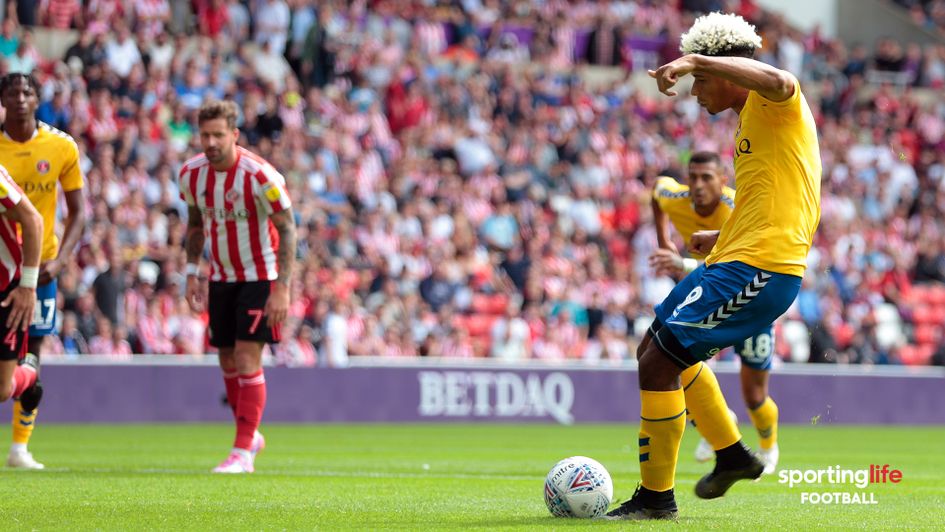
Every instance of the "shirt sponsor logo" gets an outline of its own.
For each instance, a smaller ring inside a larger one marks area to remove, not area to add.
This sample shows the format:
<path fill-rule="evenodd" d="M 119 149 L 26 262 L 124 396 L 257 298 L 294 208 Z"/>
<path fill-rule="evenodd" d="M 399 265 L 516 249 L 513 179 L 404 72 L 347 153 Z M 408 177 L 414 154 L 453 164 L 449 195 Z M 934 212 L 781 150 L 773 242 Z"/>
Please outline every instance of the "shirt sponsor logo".
<path fill-rule="evenodd" d="M 205 208 L 201 210 L 205 217 L 211 218 L 224 221 L 231 220 L 245 220 L 249 218 L 249 213 L 247 209 L 235 209 L 237 210 L 220 208 Z"/>

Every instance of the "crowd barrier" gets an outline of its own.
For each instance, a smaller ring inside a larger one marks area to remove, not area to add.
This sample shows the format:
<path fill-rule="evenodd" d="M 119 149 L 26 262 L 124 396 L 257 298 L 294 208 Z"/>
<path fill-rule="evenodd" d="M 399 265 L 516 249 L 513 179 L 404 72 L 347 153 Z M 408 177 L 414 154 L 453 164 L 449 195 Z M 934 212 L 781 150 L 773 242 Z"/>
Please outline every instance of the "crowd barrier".
<path fill-rule="evenodd" d="M 636 366 L 592 367 L 577 365 L 509 365 L 486 361 L 457 362 L 426 360 L 396 363 L 380 359 L 362 359 L 345 369 L 267 367 L 268 400 L 264 419 L 270 422 L 510 422 L 585 423 L 636 422 L 640 410 Z M 68 363 L 49 361 L 43 368 L 42 378 L 46 389 L 41 415 L 44 423 L 202 422 L 227 420 L 231 415 L 223 400 L 224 389 L 214 357 L 208 356 L 194 362 L 178 357 L 144 357 L 133 362 L 97 361 L 91 357 Z M 783 423 L 896 424 L 945 424 L 945 368 L 861 367 L 790 365 L 776 371 L 771 378 L 771 395 L 777 400 Z M 715 371 L 730 405 L 738 414 L 744 411 L 737 367 L 719 365 Z"/>

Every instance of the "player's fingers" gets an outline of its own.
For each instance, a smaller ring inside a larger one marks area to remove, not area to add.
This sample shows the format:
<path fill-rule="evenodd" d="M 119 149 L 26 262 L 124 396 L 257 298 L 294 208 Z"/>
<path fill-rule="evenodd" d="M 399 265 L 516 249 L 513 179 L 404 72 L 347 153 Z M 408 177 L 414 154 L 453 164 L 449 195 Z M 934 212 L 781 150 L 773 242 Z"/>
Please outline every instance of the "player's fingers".
<path fill-rule="evenodd" d="M 10 305 L 11 301 L 13 298 L 13 294 L 11 293 L 1 304 L 0 302 L 0 307 L 6 308 Z"/>
<path fill-rule="evenodd" d="M 32 316 L 31 309 L 25 308 L 20 314 L 19 328 L 23 331 L 27 331 L 29 327 L 30 321 L 27 316 Z"/>
<path fill-rule="evenodd" d="M 268 313 L 268 326 L 271 328 L 276 326 L 281 323 L 284 316 L 285 312 L 281 310 L 273 310 Z"/>
<path fill-rule="evenodd" d="M 22 313 L 22 309 L 18 305 L 14 305 L 14 306 L 11 310 L 10 317 L 8 325 L 7 325 L 9 329 L 18 329 L 22 327 L 21 320 Z"/>
<path fill-rule="evenodd" d="M 647 70 L 647 74 L 652 78 L 657 78 L 657 72 L 653 70 Z"/>

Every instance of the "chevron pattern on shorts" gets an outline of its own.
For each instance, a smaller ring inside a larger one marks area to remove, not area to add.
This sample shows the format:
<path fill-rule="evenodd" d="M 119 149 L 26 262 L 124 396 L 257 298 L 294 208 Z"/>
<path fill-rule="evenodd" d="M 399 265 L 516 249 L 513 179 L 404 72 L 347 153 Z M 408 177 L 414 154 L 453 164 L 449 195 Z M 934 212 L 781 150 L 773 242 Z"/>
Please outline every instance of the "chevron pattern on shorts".
<path fill-rule="evenodd" d="M 768 282 L 771 279 L 772 275 L 764 272 L 758 272 L 751 282 L 747 285 L 733 298 L 728 301 L 702 320 L 702 324 L 710 328 L 714 327 L 732 315 L 750 302 L 759 295 L 761 290 Z"/>

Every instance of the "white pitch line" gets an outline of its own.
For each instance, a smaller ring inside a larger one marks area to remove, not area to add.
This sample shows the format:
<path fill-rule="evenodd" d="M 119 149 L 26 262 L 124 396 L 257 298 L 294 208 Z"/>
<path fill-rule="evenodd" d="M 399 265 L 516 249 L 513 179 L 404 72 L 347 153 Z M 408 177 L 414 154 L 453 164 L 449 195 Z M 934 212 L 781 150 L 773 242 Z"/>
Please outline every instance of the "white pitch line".
<path fill-rule="evenodd" d="M 407 479 L 460 479 L 483 480 L 530 481 L 543 480 L 542 476 L 515 475 L 447 473 L 417 472 L 419 473 L 403 472 L 398 473 L 380 472 L 328 470 L 293 471 L 266 470 L 254 472 L 255 475 L 266 476 L 321 477 L 372 478 Z M 109 468 L 55 468 L 47 467 L 42 472 L 57 473 L 125 474 L 155 474 L 188 475 L 210 473 L 210 469 L 203 470 L 197 469 L 147 468 L 131 469 Z"/>

